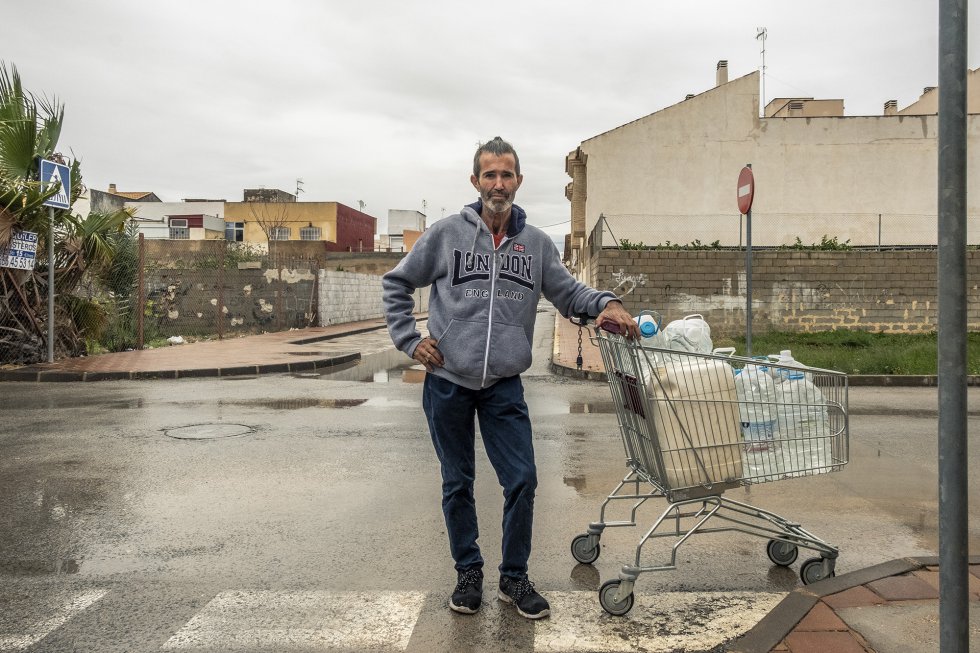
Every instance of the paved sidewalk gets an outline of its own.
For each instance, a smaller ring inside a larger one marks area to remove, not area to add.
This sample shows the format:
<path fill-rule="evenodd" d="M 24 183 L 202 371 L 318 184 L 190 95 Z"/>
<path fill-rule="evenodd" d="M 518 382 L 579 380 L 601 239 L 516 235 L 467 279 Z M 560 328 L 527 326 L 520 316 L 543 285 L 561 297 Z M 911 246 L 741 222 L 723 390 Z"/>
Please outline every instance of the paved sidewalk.
<path fill-rule="evenodd" d="M 307 344 L 373 330 L 385 328 L 384 320 L 380 319 L 305 329 L 204 341 L 145 350 L 110 353 L 15 368 L 0 369 L 0 381 L 84 381 L 165 378 L 169 379 L 197 377 L 248 375 L 305 371 L 328 368 L 358 360 L 360 352 L 326 352 L 302 346 Z"/>

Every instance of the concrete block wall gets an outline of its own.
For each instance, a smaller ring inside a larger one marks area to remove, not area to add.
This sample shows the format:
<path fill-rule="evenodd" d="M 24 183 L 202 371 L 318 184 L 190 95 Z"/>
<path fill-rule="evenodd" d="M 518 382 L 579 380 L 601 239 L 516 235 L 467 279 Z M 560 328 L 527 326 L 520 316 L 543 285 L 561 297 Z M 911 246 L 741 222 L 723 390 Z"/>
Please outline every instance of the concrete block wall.
<path fill-rule="evenodd" d="M 937 253 L 933 251 L 767 251 L 752 252 L 753 331 L 818 331 L 843 328 L 892 333 L 919 333 L 937 330 Z M 744 251 L 604 250 L 589 262 L 596 288 L 611 289 L 624 296 L 624 303 L 631 312 L 647 309 L 658 310 L 669 320 L 693 313 L 703 313 L 714 333 L 741 334 L 745 331 L 746 283 Z M 980 331 L 980 251 L 967 252 L 968 329 Z"/>
<path fill-rule="evenodd" d="M 332 270 L 321 270 L 319 288 L 319 322 L 320 326 L 352 322 L 383 317 L 381 276 Z"/>
<path fill-rule="evenodd" d="M 333 270 L 319 270 L 319 326 L 367 320 L 383 317 L 381 276 Z M 416 291 L 415 300 L 416 304 L 415 313 L 428 311 L 428 289 Z"/>

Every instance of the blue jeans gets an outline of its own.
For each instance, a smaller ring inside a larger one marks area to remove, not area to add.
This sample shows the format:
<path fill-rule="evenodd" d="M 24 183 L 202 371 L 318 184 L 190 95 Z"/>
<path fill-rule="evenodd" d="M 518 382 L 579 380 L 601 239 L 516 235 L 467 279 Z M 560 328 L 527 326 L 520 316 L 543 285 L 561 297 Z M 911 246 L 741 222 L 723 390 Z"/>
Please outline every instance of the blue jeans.
<path fill-rule="evenodd" d="M 499 569 L 501 575 L 521 578 L 526 575 L 531 546 L 534 495 L 537 483 L 530 421 L 520 376 L 506 378 L 487 388 L 472 390 L 427 373 L 423 389 L 423 405 L 435 449 L 441 464 L 442 480 L 442 505 L 449 537 L 451 553 L 458 571 L 484 566 L 477 540 L 479 535 L 474 494 L 475 466 L 475 433 L 474 412 L 478 419 L 486 452 L 504 492 L 502 531 L 502 559 Z"/>

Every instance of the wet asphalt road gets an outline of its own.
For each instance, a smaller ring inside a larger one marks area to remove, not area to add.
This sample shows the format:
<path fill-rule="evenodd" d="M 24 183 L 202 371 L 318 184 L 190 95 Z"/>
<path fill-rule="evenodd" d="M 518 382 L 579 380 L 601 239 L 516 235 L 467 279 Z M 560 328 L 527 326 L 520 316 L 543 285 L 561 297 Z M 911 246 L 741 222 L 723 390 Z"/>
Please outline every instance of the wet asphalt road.
<path fill-rule="evenodd" d="M 364 352 L 363 364 L 331 375 L 291 375 L 197 380 L 58 384 L 0 384 L 3 419 L 0 444 L 0 651 L 308 651 L 319 650 L 504 651 L 719 650 L 798 584 L 797 568 L 772 567 L 763 540 L 736 534 L 707 535 L 680 548 L 678 570 L 642 576 L 636 588 L 637 606 L 626 619 L 611 618 L 598 607 L 595 590 L 632 558 L 639 529 L 608 530 L 595 566 L 577 565 L 569 554 L 569 541 L 598 516 L 598 505 L 624 473 L 622 448 L 606 385 L 554 377 L 547 370 L 553 316 L 540 314 L 535 365 L 525 376 L 526 395 L 534 422 L 539 479 L 531 576 L 556 609 L 550 622 L 531 624 L 493 599 L 502 497 L 485 456 L 479 457 L 477 497 L 487 572 L 484 611 L 472 618 L 450 613 L 445 602 L 455 580 L 440 511 L 438 469 L 421 413 L 419 375 L 405 356 L 392 350 L 383 331 L 333 341 L 329 346 Z M 851 464 L 841 473 L 771 483 L 733 491 L 727 495 L 791 518 L 842 549 L 837 574 L 905 556 L 936 554 L 936 393 L 934 389 L 851 389 Z M 980 551 L 979 502 L 971 485 L 971 550 Z M 698 627 L 696 604 L 734 617 Z M 980 398 L 971 390 L 971 430 L 977 432 Z M 663 504 L 642 508 L 639 521 L 649 524 Z M 971 470 L 978 455 L 971 446 Z"/>

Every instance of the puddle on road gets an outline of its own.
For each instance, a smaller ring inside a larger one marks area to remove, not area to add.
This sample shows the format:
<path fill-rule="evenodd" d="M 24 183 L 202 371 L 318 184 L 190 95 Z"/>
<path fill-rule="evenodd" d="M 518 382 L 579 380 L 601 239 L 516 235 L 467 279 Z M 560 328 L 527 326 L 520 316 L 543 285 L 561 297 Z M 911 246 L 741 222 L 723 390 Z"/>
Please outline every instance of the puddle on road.
<path fill-rule="evenodd" d="M 60 558 L 52 560 L 10 560 L 0 561 L 0 574 L 15 576 L 35 576 L 75 574 L 79 573 L 79 564 L 77 560 Z"/>
<path fill-rule="evenodd" d="M 276 410 L 296 410 L 310 408 L 337 408 L 342 409 L 360 406 L 389 408 L 396 407 L 418 407 L 420 403 L 416 400 L 402 400 L 383 397 L 345 399 L 302 397 L 296 398 L 242 400 L 227 401 L 222 399 L 217 402 L 217 406 L 237 406 L 258 407 Z"/>
<path fill-rule="evenodd" d="M 425 374 L 424 368 L 399 350 L 387 350 L 382 352 L 365 356 L 353 363 L 315 371 L 293 374 L 294 377 L 303 378 L 376 383 L 386 383 L 398 381 L 405 383 L 421 383 Z"/>
<path fill-rule="evenodd" d="M 331 408 L 348 408 L 364 404 L 367 399 L 342 399 L 320 398 L 303 397 L 301 398 L 267 399 L 241 400 L 230 401 L 222 400 L 217 401 L 218 406 L 232 405 L 237 406 L 260 407 L 278 410 L 294 410 L 314 407 Z"/>
<path fill-rule="evenodd" d="M 30 401 L 17 407 L 21 410 L 43 410 L 89 408 L 116 410 L 137 409 L 144 407 L 144 398 L 140 397 L 125 399 L 108 399 L 96 397 L 67 397 L 45 396 L 39 394 L 32 397 Z"/>

